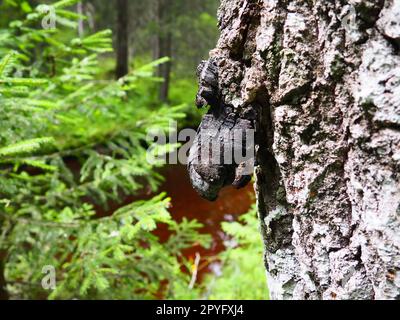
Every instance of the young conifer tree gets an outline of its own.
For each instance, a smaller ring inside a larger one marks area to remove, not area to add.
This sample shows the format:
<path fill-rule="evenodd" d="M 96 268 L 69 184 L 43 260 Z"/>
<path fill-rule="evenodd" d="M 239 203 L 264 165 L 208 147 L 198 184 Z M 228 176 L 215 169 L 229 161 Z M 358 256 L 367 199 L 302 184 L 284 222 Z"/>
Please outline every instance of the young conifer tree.
<path fill-rule="evenodd" d="M 168 131 L 170 120 L 182 118 L 181 107 L 154 107 L 154 101 L 144 94 L 154 80 L 153 69 L 164 61 L 158 61 L 138 69 L 117 81 L 103 78 L 105 72 L 99 65 L 100 55 L 111 51 L 111 32 L 107 30 L 77 38 L 76 27 L 80 17 L 71 8 L 78 0 L 62 0 L 47 6 L 30 7 L 27 1 L 19 0 L 2 4 L 22 18 L 10 22 L 8 27 L 0 30 L 0 264 L 2 291 L 12 298 L 48 298 L 59 299 L 104 298 L 149 299 L 160 293 L 166 298 L 175 298 L 179 288 L 186 287 L 190 280 L 181 270 L 182 264 L 181 250 L 196 242 L 206 244 L 209 237 L 199 235 L 196 230 L 201 226 L 195 221 L 184 220 L 180 225 L 172 219 L 168 211 L 170 200 L 163 193 L 149 200 L 134 202 L 115 210 L 105 217 L 99 217 L 96 208 L 106 208 L 110 201 L 116 202 L 147 187 L 155 193 L 162 178 L 156 170 L 162 163 L 151 164 L 146 161 L 146 134 L 150 127 Z M 160 223 L 167 224 L 172 234 L 162 245 L 153 232 Z M 46 270 L 54 270 L 55 286 L 47 290 L 46 281 L 51 280 Z M 170 145 L 161 150 L 165 152 L 176 147 Z"/>

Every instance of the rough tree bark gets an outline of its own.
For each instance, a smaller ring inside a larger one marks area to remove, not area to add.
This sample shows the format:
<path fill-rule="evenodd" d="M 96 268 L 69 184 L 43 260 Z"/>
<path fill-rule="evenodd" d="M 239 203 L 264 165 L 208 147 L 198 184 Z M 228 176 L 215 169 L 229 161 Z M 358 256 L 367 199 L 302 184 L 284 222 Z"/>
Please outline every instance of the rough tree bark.
<path fill-rule="evenodd" d="M 255 125 L 257 133 L 256 187 L 261 227 L 265 245 L 265 263 L 272 299 L 400 299 L 400 28 L 400 1 L 322 0 L 222 0 L 218 16 L 221 35 L 217 46 L 210 54 L 218 69 L 218 85 L 220 108 L 231 108 L 240 119 L 243 110 L 254 109 L 258 115 Z M 212 112 L 205 120 L 210 127 Z M 201 97 L 208 101 L 206 94 Z"/>

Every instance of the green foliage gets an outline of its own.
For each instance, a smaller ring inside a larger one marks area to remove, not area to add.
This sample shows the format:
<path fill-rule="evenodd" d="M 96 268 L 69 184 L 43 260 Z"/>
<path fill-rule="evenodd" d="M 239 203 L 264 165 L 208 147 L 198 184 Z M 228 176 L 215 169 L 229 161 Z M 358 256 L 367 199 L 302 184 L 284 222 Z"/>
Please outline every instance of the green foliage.
<path fill-rule="evenodd" d="M 181 0 L 165 1 L 168 5 L 166 9 L 162 11 L 161 15 L 163 19 L 160 24 L 160 19 L 154 17 L 158 16 L 156 1 L 152 0 L 145 1 L 129 1 L 129 14 L 131 18 L 129 22 L 129 28 L 134 34 L 130 39 L 130 44 L 134 51 L 134 59 L 143 56 L 154 56 L 154 42 L 156 35 L 165 35 L 167 32 L 171 34 L 173 46 L 172 59 L 172 72 L 180 78 L 193 79 L 193 84 L 195 77 L 195 70 L 200 61 L 207 58 L 209 49 L 214 47 L 218 37 L 218 31 L 216 15 L 217 9 L 220 4 L 220 0 Z M 97 0 L 91 0 L 91 2 L 96 9 L 96 24 L 103 27 L 107 27 L 112 26 L 116 14 L 112 14 L 114 9 L 114 3 L 111 1 Z M 191 101 L 193 105 L 193 96 Z"/>
<path fill-rule="evenodd" d="M 222 224 L 224 232 L 231 236 L 230 247 L 220 255 L 222 268 L 220 277 L 210 276 L 206 279 L 206 298 L 216 300 L 267 300 L 269 296 L 266 285 L 266 281 L 265 270 L 263 266 L 263 248 L 260 234 L 258 230 L 259 224 L 256 209 L 255 206 L 250 212 L 240 217 L 240 222 L 226 222 Z"/>
<path fill-rule="evenodd" d="M 208 59 L 208 51 L 215 46 L 218 39 L 218 22 L 215 14 L 217 11 L 217 6 L 219 5 L 219 1 L 202 0 L 204 2 L 205 9 L 189 14 L 183 14 L 178 17 L 175 22 L 176 26 L 174 30 L 176 42 L 179 44 L 176 50 L 176 58 L 175 73 L 181 77 L 194 77 L 196 68 L 200 61 Z"/>
<path fill-rule="evenodd" d="M 141 67 L 118 81 L 103 79 L 104 72 L 99 64 L 99 54 L 111 51 L 111 32 L 106 30 L 80 38 L 66 30 L 75 28 L 79 17 L 67 8 L 78 0 L 66 0 L 55 2 L 58 29 L 42 29 L 40 24 L 45 15 L 39 7 L 28 8 L 25 0 L 8 1 L 21 19 L 10 22 L 8 27 L 0 30 L 0 121 L 2 128 L 0 135 L 0 249 L 6 251 L 6 278 L 11 296 L 17 298 L 36 298 L 49 296 L 53 299 L 92 298 L 151 299 L 158 295 L 172 299 L 187 286 L 190 280 L 181 270 L 184 260 L 180 252 L 195 242 L 207 245 L 210 238 L 198 234 L 199 224 L 194 221 L 175 222 L 168 213 L 169 200 L 164 194 L 147 201 L 133 202 L 102 217 L 98 211 L 145 188 L 155 192 L 162 178 L 155 169 L 163 164 L 151 164 L 146 161 L 146 133 L 151 126 L 168 131 L 169 121 L 183 118 L 182 107 L 155 106 L 141 90 L 145 84 L 157 81 L 153 76 L 154 69 L 162 60 Z M 51 293 L 41 288 L 42 268 L 48 265 L 54 266 L 57 272 L 57 289 Z M 162 245 L 154 232 L 160 224 L 166 224 L 173 234 Z"/>
<path fill-rule="evenodd" d="M 38 150 L 45 144 L 54 143 L 54 139 L 50 137 L 48 138 L 39 138 L 35 139 L 27 140 L 2 148 L 0 148 L 0 156 L 5 157 L 15 156 L 19 154 L 27 154 Z"/>
<path fill-rule="evenodd" d="M 171 84 L 169 96 L 170 102 L 173 104 L 182 103 L 185 107 L 185 111 L 186 117 L 185 121 L 180 123 L 181 126 L 186 127 L 195 127 L 201 122 L 201 117 L 206 111 L 205 109 L 199 110 L 194 106 L 194 98 L 196 95 L 198 89 L 197 82 L 193 77 L 193 79 L 187 78 L 179 78 L 174 75 L 172 79 Z"/>

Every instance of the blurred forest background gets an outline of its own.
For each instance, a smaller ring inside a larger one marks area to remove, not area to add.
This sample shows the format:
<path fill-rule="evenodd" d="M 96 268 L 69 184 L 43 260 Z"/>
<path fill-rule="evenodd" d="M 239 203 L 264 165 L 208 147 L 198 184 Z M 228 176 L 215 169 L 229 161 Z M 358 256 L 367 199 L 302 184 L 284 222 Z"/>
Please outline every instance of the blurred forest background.
<path fill-rule="evenodd" d="M 214 47 L 218 37 L 217 18 L 218 0 L 111 0 L 64 1 L 2 0 L 0 7 L 0 299 L 267 299 L 261 243 L 251 187 L 243 191 L 225 190 L 217 202 L 211 204 L 199 198 L 190 187 L 185 168 L 181 166 L 167 166 L 163 163 L 148 164 L 146 154 L 150 141 L 146 141 L 146 134 L 151 127 L 168 132 L 170 121 L 177 121 L 179 128 L 197 128 L 201 115 L 193 103 L 197 89 L 196 68 L 200 61 L 207 58 L 209 49 Z M 47 270 L 55 269 L 56 287 L 49 287 Z M 157 152 L 172 152 L 180 145 L 170 144 Z"/>

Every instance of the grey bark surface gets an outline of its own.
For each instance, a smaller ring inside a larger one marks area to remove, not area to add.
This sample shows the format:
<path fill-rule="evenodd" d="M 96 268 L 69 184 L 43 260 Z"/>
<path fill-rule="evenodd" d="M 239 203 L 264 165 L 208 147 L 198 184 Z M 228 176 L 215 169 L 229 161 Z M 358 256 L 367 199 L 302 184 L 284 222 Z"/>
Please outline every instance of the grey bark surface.
<path fill-rule="evenodd" d="M 400 299 L 400 49 L 400 1 L 322 0 L 222 0 L 218 15 L 221 34 L 217 47 L 210 52 L 210 58 L 217 62 L 219 95 L 223 107 L 233 108 L 238 115 L 242 110 L 251 108 L 257 111 L 257 145 L 256 188 L 262 233 L 265 245 L 265 264 L 272 299 Z"/>

